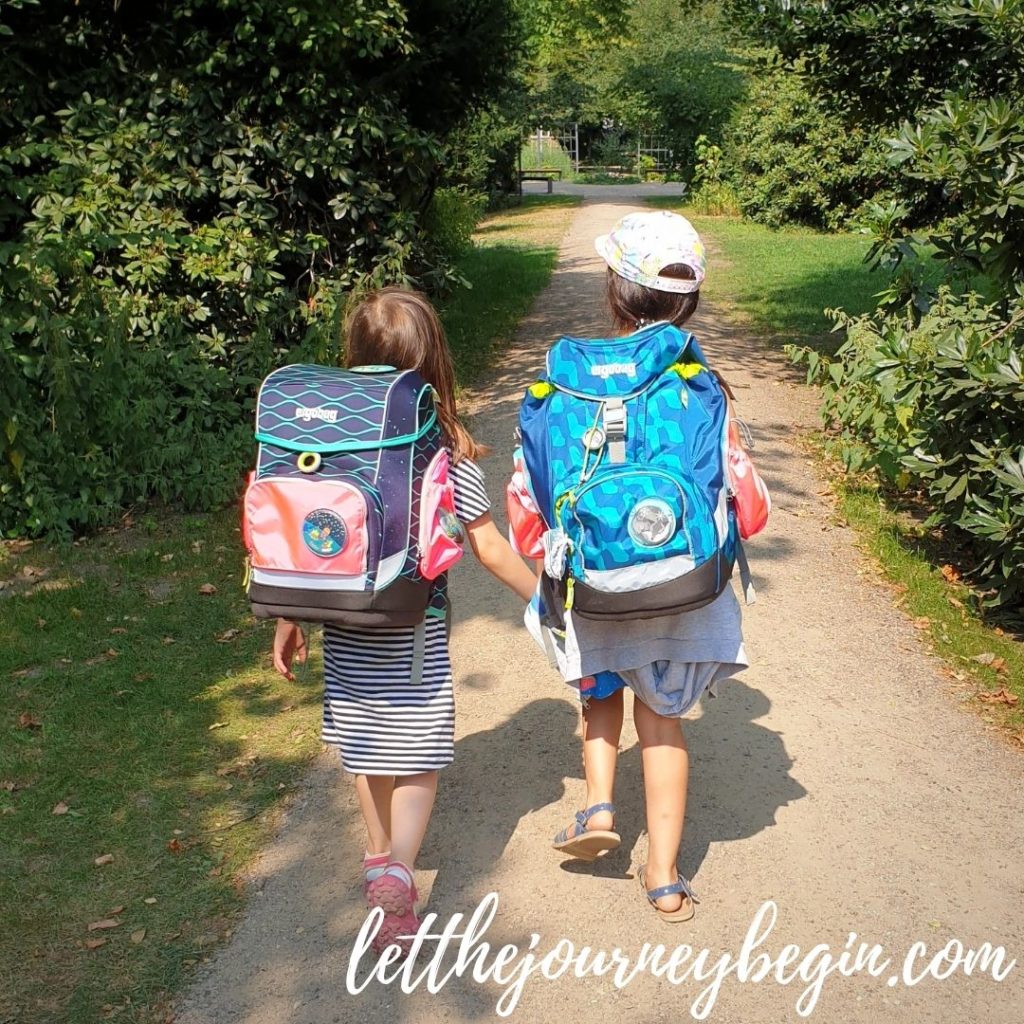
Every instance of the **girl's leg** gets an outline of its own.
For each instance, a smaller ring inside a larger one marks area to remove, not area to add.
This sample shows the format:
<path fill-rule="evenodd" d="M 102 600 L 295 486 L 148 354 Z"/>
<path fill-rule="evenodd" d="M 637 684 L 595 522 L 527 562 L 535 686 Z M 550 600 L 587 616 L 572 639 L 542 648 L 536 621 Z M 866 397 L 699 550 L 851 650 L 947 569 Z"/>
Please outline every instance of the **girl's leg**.
<path fill-rule="evenodd" d="M 431 815 L 437 788 L 438 774 L 436 770 L 413 775 L 395 777 L 390 810 L 391 832 L 391 859 L 405 865 L 410 869 L 414 867 Z"/>
<path fill-rule="evenodd" d="M 356 774 L 355 785 L 360 808 L 367 828 L 367 853 L 371 855 L 387 853 L 391 848 L 392 803 L 396 780 L 394 776 Z"/>
<path fill-rule="evenodd" d="M 634 720 L 641 746 L 649 843 L 645 875 L 647 887 L 651 889 L 670 884 L 678 878 L 677 861 L 684 823 L 689 763 L 688 754 L 680 720 L 658 715 L 639 699 L 634 698 Z M 658 906 L 667 911 L 677 910 L 682 904 L 683 897 L 678 893 L 657 900 Z"/>
<path fill-rule="evenodd" d="M 612 803 L 619 742 L 623 720 L 623 689 L 603 699 L 590 699 L 583 710 L 583 757 L 587 791 L 585 808 L 601 803 Z M 614 826 L 612 813 L 602 811 L 594 814 L 588 822 L 588 830 L 610 830 Z"/>

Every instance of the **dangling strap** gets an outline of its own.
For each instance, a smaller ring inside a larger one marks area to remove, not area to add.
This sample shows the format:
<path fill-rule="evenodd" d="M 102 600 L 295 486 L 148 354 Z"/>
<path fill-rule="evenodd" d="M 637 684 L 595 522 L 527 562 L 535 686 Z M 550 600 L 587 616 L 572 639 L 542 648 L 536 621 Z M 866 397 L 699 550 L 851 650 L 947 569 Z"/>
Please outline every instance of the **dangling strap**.
<path fill-rule="evenodd" d="M 426 623 L 421 622 L 415 626 L 414 634 L 412 668 L 410 681 L 412 685 L 420 685 L 423 680 L 425 661 L 425 645 Z"/>
<path fill-rule="evenodd" d="M 604 431 L 606 440 L 610 464 L 625 464 L 626 414 L 626 410 L 622 398 L 611 398 L 604 403 L 603 412 Z"/>
<path fill-rule="evenodd" d="M 750 605 L 756 602 L 756 593 L 753 584 L 749 566 L 742 541 L 737 538 L 736 560 L 740 570 L 740 577 L 744 593 L 745 603 Z"/>

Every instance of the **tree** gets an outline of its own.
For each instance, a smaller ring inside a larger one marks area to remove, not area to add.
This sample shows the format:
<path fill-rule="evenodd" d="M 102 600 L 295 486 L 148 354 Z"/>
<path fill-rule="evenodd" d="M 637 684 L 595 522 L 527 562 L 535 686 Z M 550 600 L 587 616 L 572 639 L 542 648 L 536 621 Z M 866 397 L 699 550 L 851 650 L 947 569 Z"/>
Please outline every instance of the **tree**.
<path fill-rule="evenodd" d="M 64 529 L 108 521 L 125 504 L 153 496 L 203 509 L 233 496 L 249 447 L 247 420 L 256 381 L 289 351 L 323 359 L 338 354 L 337 313 L 342 295 L 366 273 L 388 281 L 411 275 L 427 285 L 444 279 L 444 267 L 424 263 L 421 217 L 439 177 L 446 133 L 501 88 L 516 57 L 519 27 L 511 2 L 487 0 L 316 0 L 300 5 L 274 0 L 157 0 L 147 5 L 98 0 L 0 0 L 5 57 L 0 74 L 0 531 Z"/>

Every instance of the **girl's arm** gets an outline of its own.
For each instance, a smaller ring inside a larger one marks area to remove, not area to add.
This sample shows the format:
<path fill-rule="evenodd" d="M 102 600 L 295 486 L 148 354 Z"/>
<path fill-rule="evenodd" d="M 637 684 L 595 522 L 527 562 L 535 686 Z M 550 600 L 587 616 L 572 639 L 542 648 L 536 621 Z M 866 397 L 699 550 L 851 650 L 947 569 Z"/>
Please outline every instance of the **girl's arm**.
<path fill-rule="evenodd" d="M 537 578 L 511 547 L 506 539 L 497 528 L 489 511 L 466 525 L 470 546 L 481 564 L 499 580 L 515 592 L 525 601 L 530 601 L 536 587 Z"/>

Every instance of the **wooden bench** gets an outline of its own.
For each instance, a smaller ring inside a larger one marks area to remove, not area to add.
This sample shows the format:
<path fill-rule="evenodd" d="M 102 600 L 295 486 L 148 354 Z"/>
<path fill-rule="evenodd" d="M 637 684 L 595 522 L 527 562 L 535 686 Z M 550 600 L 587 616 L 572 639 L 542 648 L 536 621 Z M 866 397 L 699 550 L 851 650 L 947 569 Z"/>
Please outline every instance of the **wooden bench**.
<path fill-rule="evenodd" d="M 522 192 L 522 182 L 529 180 L 542 181 L 546 181 L 548 194 L 553 193 L 553 180 L 561 180 L 562 172 L 561 168 L 536 168 L 532 169 L 519 171 L 520 193 Z"/>

